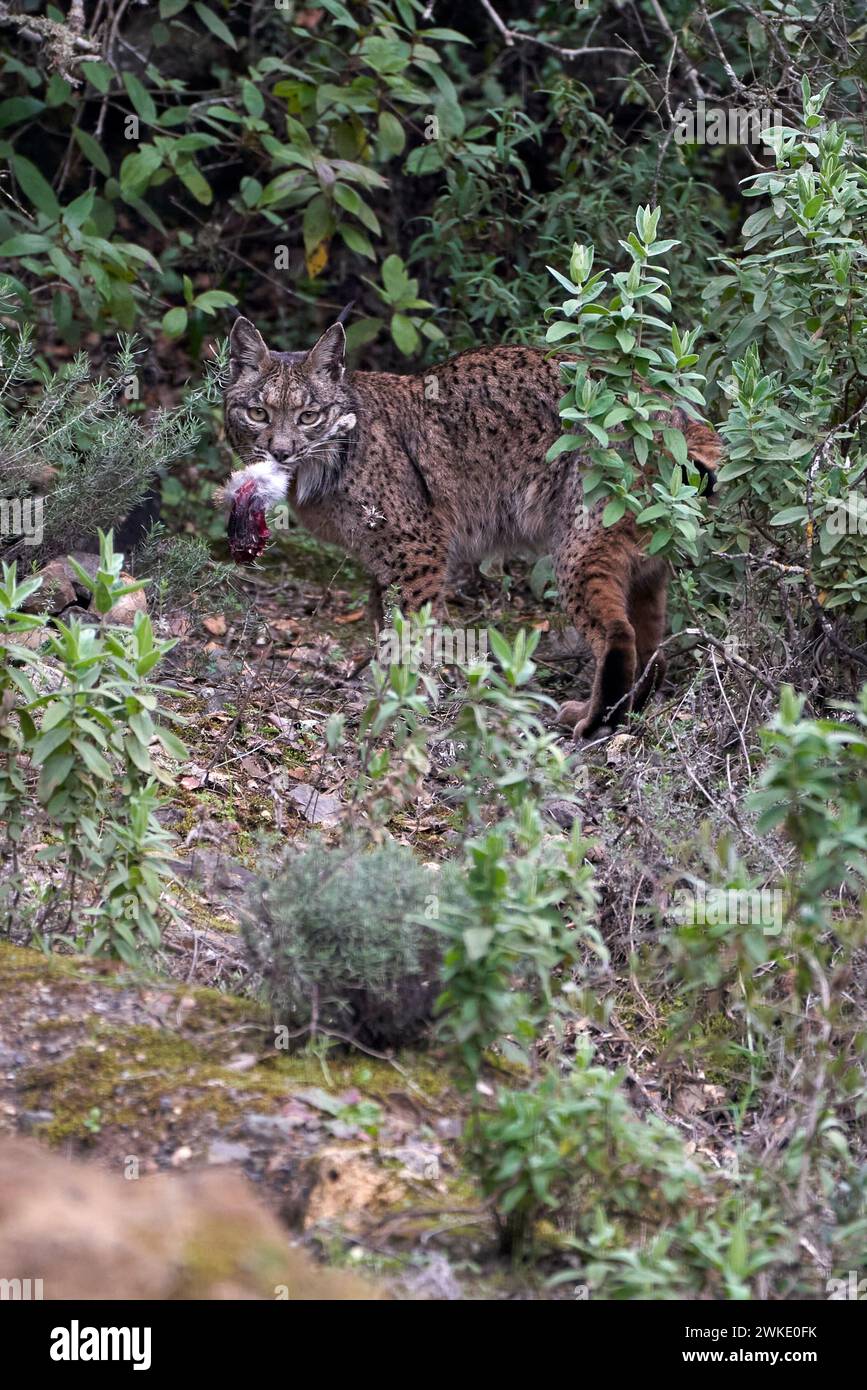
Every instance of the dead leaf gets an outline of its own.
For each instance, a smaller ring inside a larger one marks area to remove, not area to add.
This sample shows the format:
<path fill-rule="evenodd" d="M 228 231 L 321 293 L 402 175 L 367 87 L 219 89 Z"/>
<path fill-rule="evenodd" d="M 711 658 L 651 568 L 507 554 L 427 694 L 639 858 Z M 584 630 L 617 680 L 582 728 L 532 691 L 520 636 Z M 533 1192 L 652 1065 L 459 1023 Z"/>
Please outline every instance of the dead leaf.
<path fill-rule="evenodd" d="M 328 263 L 329 247 L 328 241 L 322 241 L 306 256 L 305 262 L 308 274 L 311 279 L 316 278 L 324 269 Z"/>
<path fill-rule="evenodd" d="M 206 631 L 215 637 L 224 636 L 227 631 L 227 622 L 224 614 L 217 614 L 203 618 L 202 624 Z"/>

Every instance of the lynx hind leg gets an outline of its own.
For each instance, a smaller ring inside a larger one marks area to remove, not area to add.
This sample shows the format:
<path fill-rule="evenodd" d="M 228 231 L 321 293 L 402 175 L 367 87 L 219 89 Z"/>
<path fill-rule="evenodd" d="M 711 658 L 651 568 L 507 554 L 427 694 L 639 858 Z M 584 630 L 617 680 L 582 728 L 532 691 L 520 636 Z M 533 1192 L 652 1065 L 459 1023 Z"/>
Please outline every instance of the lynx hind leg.
<path fill-rule="evenodd" d="M 636 635 L 629 613 L 629 593 L 635 553 L 634 542 L 615 527 L 603 532 L 596 527 L 589 535 L 578 531 L 569 536 L 555 557 L 555 567 L 562 605 L 567 615 L 588 643 L 597 663 L 590 698 L 583 702 L 567 702 L 558 713 L 558 722 L 571 724 L 574 738 L 589 737 L 605 724 L 613 726 L 622 721 L 632 708 L 632 687 L 635 681 L 638 661 Z"/>
<path fill-rule="evenodd" d="M 654 691 L 658 689 L 664 677 L 667 664 L 666 654 L 657 650 L 665 637 L 667 606 L 667 583 L 665 562 L 659 559 L 636 554 L 634 558 L 629 592 L 628 611 L 636 636 L 638 687 L 633 697 L 632 707 L 634 712 L 640 710 Z"/>

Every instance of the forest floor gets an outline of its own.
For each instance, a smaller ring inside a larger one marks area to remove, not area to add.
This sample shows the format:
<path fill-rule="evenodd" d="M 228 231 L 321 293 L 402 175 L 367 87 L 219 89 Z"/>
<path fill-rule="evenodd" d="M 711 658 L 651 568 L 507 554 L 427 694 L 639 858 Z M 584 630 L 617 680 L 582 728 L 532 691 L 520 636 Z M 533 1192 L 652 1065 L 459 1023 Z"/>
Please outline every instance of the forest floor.
<path fill-rule="evenodd" d="M 0 948 L 0 987 L 7 1002 L 0 1023 L 0 1131 L 26 1133 L 115 1171 L 134 1159 L 142 1173 L 207 1165 L 239 1166 L 290 1229 L 330 1263 L 348 1263 L 387 1281 L 400 1297 L 569 1297 L 545 1291 L 546 1261 L 518 1271 L 497 1260 L 493 1220 L 457 1155 L 466 1106 L 437 1047 L 391 1058 L 365 1050 L 314 1049 L 290 1054 L 276 1048 L 274 1029 L 252 994 L 239 926 L 238 908 L 261 863 L 288 839 L 335 833 L 356 768 L 354 730 L 367 698 L 365 661 L 373 651 L 364 578 L 347 563 L 294 531 L 280 541 L 267 568 L 238 574 L 241 601 L 196 614 L 163 618 L 180 639 L 165 673 L 190 751 L 160 817 L 177 838 L 170 901 L 174 916 L 150 971 L 5 945 Z M 656 923 L 647 902 L 668 890 L 683 847 L 660 839 L 656 809 L 664 798 L 668 823 L 689 843 L 711 786 L 723 816 L 737 814 L 736 730 L 723 737 L 701 727 L 694 680 L 679 695 L 660 701 L 639 727 L 582 750 L 584 828 L 593 838 L 603 888 L 601 924 L 613 957 L 595 981 L 601 1013 L 571 1024 L 571 1037 L 586 1033 L 604 1064 L 621 1068 L 637 1113 L 651 1110 L 677 1126 L 691 1150 L 719 1171 L 732 1163 L 732 1104 L 742 1078 L 702 1066 L 702 1038 L 693 1039 L 689 1065 L 674 1041 L 662 1000 L 649 998 L 629 963 L 652 946 Z M 589 671 L 575 634 L 558 630 L 555 606 L 535 598 L 520 571 L 512 580 L 481 580 L 476 593 L 458 599 L 453 620 L 466 626 L 541 627 L 536 684 L 558 702 L 586 688 Z M 396 814 L 389 830 L 427 861 L 453 854 L 458 836 L 444 784 L 433 769 L 411 814 Z M 335 711 L 347 716 L 346 746 L 328 754 L 323 729 Z M 663 731 L 670 742 L 666 758 L 658 752 Z M 551 821 L 565 823 L 556 803 Z M 547 1233 L 554 1254 L 559 1232 Z"/>

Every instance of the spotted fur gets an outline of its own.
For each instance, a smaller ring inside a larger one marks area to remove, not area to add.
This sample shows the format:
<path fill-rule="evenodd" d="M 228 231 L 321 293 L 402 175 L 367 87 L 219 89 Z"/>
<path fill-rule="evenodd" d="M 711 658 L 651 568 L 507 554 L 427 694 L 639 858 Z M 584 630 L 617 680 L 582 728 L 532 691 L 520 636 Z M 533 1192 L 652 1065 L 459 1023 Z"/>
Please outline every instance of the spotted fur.
<path fill-rule="evenodd" d="M 603 529 L 600 508 L 583 509 L 580 459 L 564 454 L 549 464 L 545 454 L 562 432 L 557 403 L 564 392 L 557 361 L 528 346 L 471 349 L 418 376 L 345 371 L 343 326 L 333 325 L 309 352 L 284 353 L 269 349 L 251 322 L 236 320 L 231 335 L 231 381 L 224 397 L 227 435 L 246 463 L 268 463 L 286 471 L 288 498 L 300 520 L 313 534 L 346 548 L 372 574 L 376 593 L 395 583 L 407 612 L 430 602 L 442 616 L 450 570 L 466 561 L 517 550 L 552 554 L 563 610 L 588 641 L 597 663 L 590 700 L 564 705 L 561 716 L 578 738 L 640 707 L 663 676 L 664 657 L 654 654 L 666 631 L 665 565 L 643 553 L 642 540 L 631 519 Z M 715 432 L 673 410 L 671 422 L 684 429 L 690 454 L 703 470 L 712 473 L 721 452 Z"/>

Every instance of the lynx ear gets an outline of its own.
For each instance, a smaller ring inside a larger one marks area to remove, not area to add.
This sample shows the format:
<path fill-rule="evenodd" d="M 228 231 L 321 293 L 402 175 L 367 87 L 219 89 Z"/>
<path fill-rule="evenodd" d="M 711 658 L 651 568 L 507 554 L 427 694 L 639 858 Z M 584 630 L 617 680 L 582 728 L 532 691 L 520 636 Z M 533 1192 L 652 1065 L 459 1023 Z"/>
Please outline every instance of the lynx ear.
<path fill-rule="evenodd" d="M 243 317 L 238 317 L 233 324 L 229 339 L 231 364 L 235 370 L 244 367 L 258 370 L 268 353 L 268 349 L 262 336 L 250 321 Z"/>
<path fill-rule="evenodd" d="M 326 375 L 334 381 L 341 381 L 345 370 L 345 360 L 346 338 L 342 323 L 336 323 L 326 330 L 308 354 L 308 368 L 313 374 Z"/>

